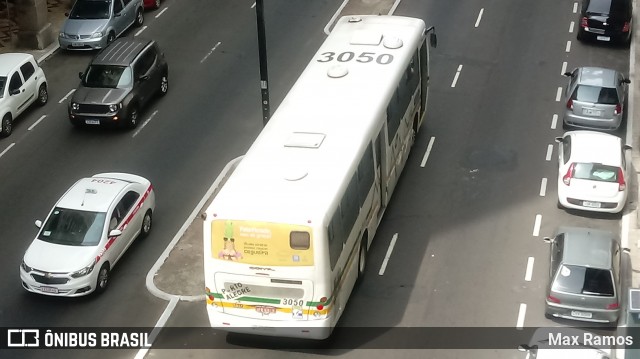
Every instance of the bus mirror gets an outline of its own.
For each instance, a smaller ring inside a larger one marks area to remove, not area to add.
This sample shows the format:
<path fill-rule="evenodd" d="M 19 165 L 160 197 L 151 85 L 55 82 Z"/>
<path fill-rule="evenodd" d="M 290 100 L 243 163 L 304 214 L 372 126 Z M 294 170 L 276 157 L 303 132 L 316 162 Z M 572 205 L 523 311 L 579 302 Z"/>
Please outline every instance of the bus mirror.
<path fill-rule="evenodd" d="M 430 46 L 434 48 L 438 47 L 437 46 L 437 36 L 434 31 L 430 35 Z"/>

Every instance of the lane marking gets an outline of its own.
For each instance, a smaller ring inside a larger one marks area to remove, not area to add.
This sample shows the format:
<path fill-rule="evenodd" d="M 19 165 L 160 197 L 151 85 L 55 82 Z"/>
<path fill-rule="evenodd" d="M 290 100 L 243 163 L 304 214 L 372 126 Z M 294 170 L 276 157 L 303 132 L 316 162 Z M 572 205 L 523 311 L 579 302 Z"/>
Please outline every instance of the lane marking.
<path fill-rule="evenodd" d="M 16 143 L 11 143 L 6 149 L 1 152 L 0 153 L 0 157 L 1 157 L 9 151 Z"/>
<path fill-rule="evenodd" d="M 558 87 L 557 89 L 556 98 L 555 97 L 556 102 L 559 102 L 561 98 L 562 92 L 562 87 Z"/>
<path fill-rule="evenodd" d="M 398 237 L 398 233 L 395 233 L 393 236 L 390 244 L 386 254 L 379 272 L 379 274 L 381 277 L 384 273 L 388 262 L 391 255 L 397 239 Z"/>
<path fill-rule="evenodd" d="M 132 136 L 132 138 L 136 136 L 151 120 L 158 112 L 158 110 L 155 110 L 149 117 L 149 118 L 142 123 L 140 127 L 136 130 Z"/>
<path fill-rule="evenodd" d="M 569 29 L 569 33 L 573 33 L 574 29 L 575 22 L 573 21 L 571 21 L 570 24 Z"/>
<path fill-rule="evenodd" d="M 557 125 L 558 115 L 556 114 L 554 114 L 552 118 L 551 129 L 556 129 Z"/>
<path fill-rule="evenodd" d="M 525 318 L 527 305 L 525 303 L 521 303 L 519 309 L 517 321 L 516 325 L 516 329 L 522 329 L 524 324 L 524 320 Z"/>
<path fill-rule="evenodd" d="M 162 329 L 166 324 L 169 318 L 176 306 L 179 301 L 179 299 L 174 296 L 169 302 L 156 324 L 153 330 L 149 336 L 149 342 L 152 346 L 155 339 Z M 151 348 L 150 347 L 140 348 L 134 358 L 135 359 L 144 359 L 146 355 Z"/>
<path fill-rule="evenodd" d="M 67 100 L 68 97 L 76 91 L 76 89 L 73 89 L 69 91 L 58 103 L 60 104 L 66 100 Z"/>
<path fill-rule="evenodd" d="M 528 257 L 525 276 L 525 281 L 531 281 L 532 279 L 533 269 L 534 261 L 534 257 Z"/>
<path fill-rule="evenodd" d="M 578 2 L 574 2 L 573 7 L 573 13 L 577 13 L 578 6 Z"/>
<path fill-rule="evenodd" d="M 484 11 L 484 8 L 481 8 L 478 15 L 477 19 L 475 23 L 475 24 L 476 29 L 479 25 Z"/>
<path fill-rule="evenodd" d="M 535 220 L 533 232 L 533 236 L 535 237 L 539 236 L 539 233 L 541 224 L 542 216 L 541 214 L 537 214 L 535 218 Z"/>
<path fill-rule="evenodd" d="M 159 18 L 166 10 L 167 12 L 168 7 L 166 7 L 160 11 L 155 17 L 155 18 Z"/>
<path fill-rule="evenodd" d="M 254 2 L 250 8 L 252 9 L 255 8 L 256 4 L 256 2 Z"/>
<path fill-rule="evenodd" d="M 435 139 L 436 138 L 432 136 L 428 144 L 426 151 L 424 155 L 421 163 L 421 167 L 425 167 L 427 161 L 433 146 Z"/>
<path fill-rule="evenodd" d="M 27 130 L 30 131 L 45 118 L 48 116 L 46 115 L 42 115 L 35 123 L 30 126 Z"/>
<path fill-rule="evenodd" d="M 547 178 L 542 178 L 541 183 L 539 196 L 544 197 L 546 194 L 547 182 Z"/>
<path fill-rule="evenodd" d="M 547 149 L 546 158 L 545 156 L 546 161 L 550 161 L 553 151 L 553 144 L 549 144 Z"/>
<path fill-rule="evenodd" d="M 567 64 L 568 66 L 567 62 L 563 62 L 561 71 L 561 75 L 565 76 L 564 75 L 566 71 L 567 67 Z"/>
<path fill-rule="evenodd" d="M 463 65 L 459 65 L 451 85 L 452 89 L 453 88 L 455 87 L 458 80 L 458 78 L 462 69 Z"/>
<path fill-rule="evenodd" d="M 565 50 L 567 53 L 570 52 L 571 46 L 571 40 L 568 40 L 566 46 Z"/>
<path fill-rule="evenodd" d="M 222 42 L 217 42 L 216 44 L 209 52 L 200 62 L 201 63 L 203 63 L 215 50 L 221 43 Z"/>
<path fill-rule="evenodd" d="M 137 36 L 144 31 L 147 27 L 146 25 L 144 26 L 133 35 L 136 36 Z"/>

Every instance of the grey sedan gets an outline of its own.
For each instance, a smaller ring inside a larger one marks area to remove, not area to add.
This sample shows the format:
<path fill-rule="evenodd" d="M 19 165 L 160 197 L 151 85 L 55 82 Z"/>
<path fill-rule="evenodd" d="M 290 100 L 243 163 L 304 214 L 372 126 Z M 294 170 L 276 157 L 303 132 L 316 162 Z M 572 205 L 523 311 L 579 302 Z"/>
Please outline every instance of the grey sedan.
<path fill-rule="evenodd" d="M 575 127 L 580 128 L 607 130 L 616 130 L 622 122 L 627 85 L 631 81 L 615 70 L 599 67 L 580 67 L 571 72 L 567 72 L 563 75 L 570 77 L 570 81 L 565 90 L 566 111 L 564 116 L 563 127 L 567 129 Z"/>

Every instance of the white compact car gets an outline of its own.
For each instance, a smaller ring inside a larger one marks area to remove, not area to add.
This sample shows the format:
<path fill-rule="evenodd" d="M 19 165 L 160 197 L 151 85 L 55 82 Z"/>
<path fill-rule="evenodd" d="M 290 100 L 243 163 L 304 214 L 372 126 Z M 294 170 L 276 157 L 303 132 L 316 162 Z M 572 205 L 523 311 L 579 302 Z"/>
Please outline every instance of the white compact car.
<path fill-rule="evenodd" d="M 609 134 L 592 131 L 570 131 L 565 133 L 563 137 L 557 137 L 555 141 L 559 143 L 558 201 L 559 207 L 601 212 L 619 213 L 624 208 L 627 198 L 627 165 L 624 151 L 632 147 L 623 144 L 621 138 Z"/>
<path fill-rule="evenodd" d="M 43 106 L 47 103 L 48 99 L 47 81 L 44 73 L 32 55 L 24 53 L 5 53 L 0 55 L 0 136 L 6 137 L 11 134 L 13 127 L 13 123 L 19 115 L 33 103 Z"/>
<path fill-rule="evenodd" d="M 43 224 L 39 219 L 35 224 L 41 229 L 27 250 L 20 267 L 20 275 L 23 287 L 30 292 L 48 295 L 69 297 L 86 295 L 95 291 L 102 292 L 107 287 L 110 272 L 120 258 L 136 237 L 146 237 L 152 228 L 152 215 L 155 208 L 155 194 L 150 181 L 137 175 L 121 173 L 102 173 L 89 178 L 80 179 L 63 195 L 53 208 Z"/>

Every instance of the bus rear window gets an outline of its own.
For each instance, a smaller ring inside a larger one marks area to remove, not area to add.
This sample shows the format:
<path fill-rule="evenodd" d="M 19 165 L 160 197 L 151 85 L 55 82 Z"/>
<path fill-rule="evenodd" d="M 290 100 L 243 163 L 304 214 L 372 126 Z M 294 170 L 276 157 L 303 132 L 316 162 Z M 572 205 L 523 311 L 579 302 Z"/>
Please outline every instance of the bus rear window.
<path fill-rule="evenodd" d="M 306 250 L 310 248 L 310 235 L 308 232 L 296 231 L 291 231 L 290 234 L 290 245 L 291 249 L 298 250 Z"/>

